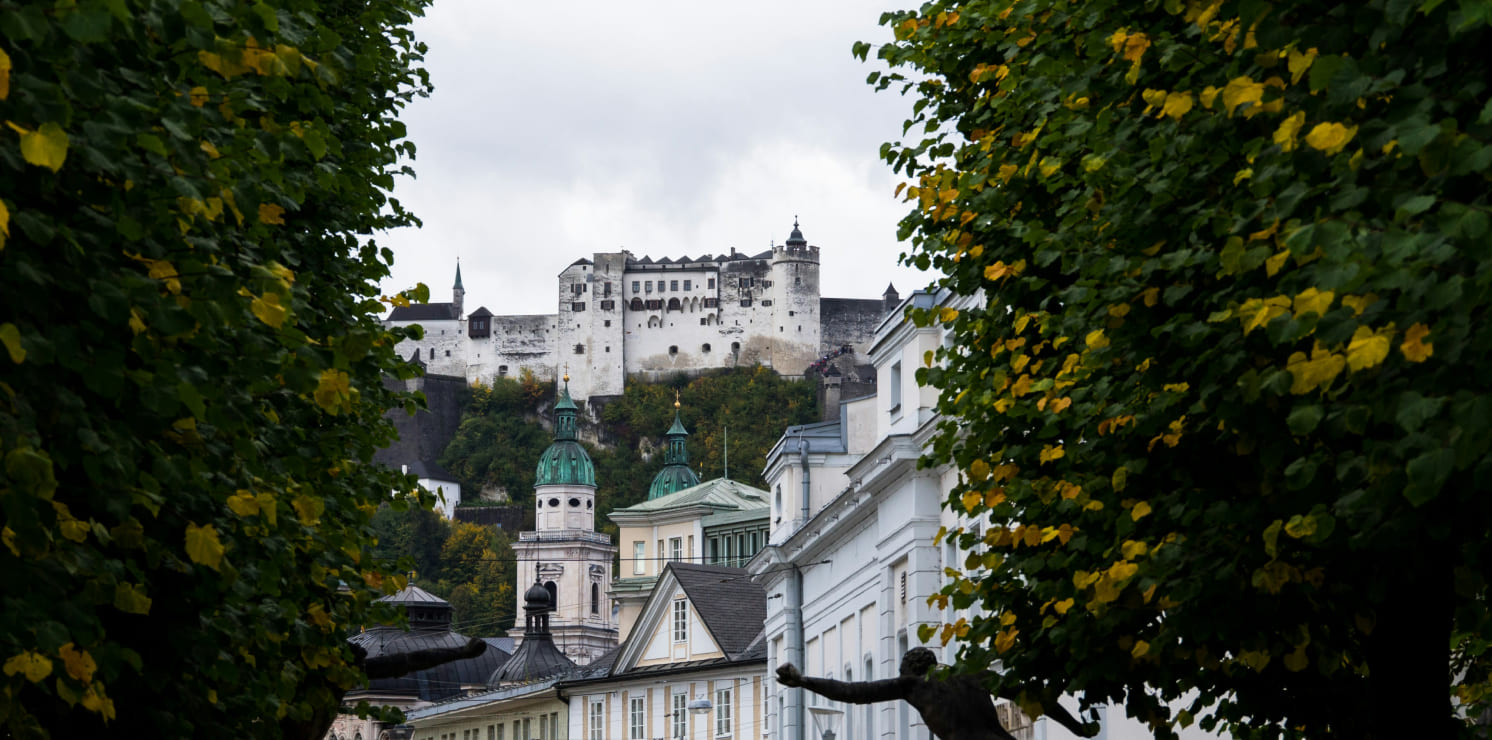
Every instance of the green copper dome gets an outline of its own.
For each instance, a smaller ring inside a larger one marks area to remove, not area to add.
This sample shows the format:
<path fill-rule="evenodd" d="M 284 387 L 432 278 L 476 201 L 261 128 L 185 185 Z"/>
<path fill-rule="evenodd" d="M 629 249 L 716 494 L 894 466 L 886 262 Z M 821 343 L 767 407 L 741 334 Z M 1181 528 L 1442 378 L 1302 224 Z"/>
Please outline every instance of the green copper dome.
<path fill-rule="evenodd" d="M 700 484 L 698 477 L 688 466 L 688 454 L 685 440 L 688 435 L 679 416 L 679 403 L 676 398 L 675 406 L 676 412 L 673 424 L 665 434 L 667 445 L 665 456 L 665 467 L 656 475 L 649 488 L 648 501 Z"/>
<path fill-rule="evenodd" d="M 554 409 L 555 413 L 554 441 L 541 456 L 537 466 L 535 486 L 576 484 L 596 487 L 594 466 L 586 451 L 576 440 L 577 409 L 568 392 L 568 376 Z"/>

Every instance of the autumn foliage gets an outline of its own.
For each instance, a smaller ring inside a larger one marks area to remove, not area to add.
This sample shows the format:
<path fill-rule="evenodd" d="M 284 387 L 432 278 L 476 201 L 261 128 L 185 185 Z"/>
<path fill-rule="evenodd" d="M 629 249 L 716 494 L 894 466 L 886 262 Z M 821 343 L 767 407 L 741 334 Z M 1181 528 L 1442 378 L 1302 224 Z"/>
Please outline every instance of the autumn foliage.
<path fill-rule="evenodd" d="M 82 1 L 51 3 L 0 2 L 0 459 L 0 733 L 6 736 L 237 737 L 314 735 L 363 673 L 344 637 L 360 625 L 393 616 L 373 603 L 398 582 L 392 563 L 365 558 L 374 508 L 395 493 L 396 506 L 419 504 L 413 480 L 367 464 L 393 431 L 381 414 L 390 403 L 416 403 L 383 389 L 385 374 L 408 373 L 391 351 L 403 334 L 382 329 L 377 288 L 391 258 L 368 235 L 413 221 L 388 195 L 402 154 L 412 154 L 395 113 L 427 88 L 408 24 L 424 5 L 418 0 L 249 2 Z"/>
<path fill-rule="evenodd" d="M 1488 174 L 1492 172 L 1492 115 L 1483 50 L 1492 42 L 1483 5 L 1469 2 L 1075 2 L 937 2 L 882 17 L 896 38 L 874 52 L 893 68 L 871 81 L 915 96 L 909 140 L 885 145 L 884 158 L 909 180 L 897 193 L 915 207 L 901 224 L 915 263 L 942 271 L 941 287 L 986 298 L 981 308 L 922 312 L 915 319 L 947 326 L 955 339 L 919 377 L 940 389 L 944 424 L 930 461 L 954 461 L 963 474 L 947 505 L 990 523 L 946 533 L 966 552 L 966 569 L 937 600 L 956 610 L 982 603 L 985 615 L 951 622 L 943 637 L 961 639 L 963 664 L 980 668 L 997 657 L 1032 709 L 1066 692 L 1090 704 L 1113 700 L 1164 736 L 1193 723 L 1245 737 L 1450 737 L 1489 700 L 1487 573 L 1492 572 L 1492 502 L 1485 494 L 1492 469 L 1492 335 L 1481 327 L 1489 306 Z"/>

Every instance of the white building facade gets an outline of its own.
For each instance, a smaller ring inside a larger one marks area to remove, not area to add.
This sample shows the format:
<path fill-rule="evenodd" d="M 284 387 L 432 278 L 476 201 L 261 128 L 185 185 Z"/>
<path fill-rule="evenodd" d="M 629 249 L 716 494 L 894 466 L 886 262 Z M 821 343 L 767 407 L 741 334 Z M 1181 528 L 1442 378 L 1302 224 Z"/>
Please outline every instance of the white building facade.
<path fill-rule="evenodd" d="M 494 377 L 517 377 L 526 370 L 543 379 L 566 372 L 571 376 L 573 398 L 621 395 L 627 377 L 654 379 L 675 373 L 760 364 L 790 375 L 800 374 L 816 360 L 847 344 L 862 352 L 885 307 L 881 299 L 821 299 L 819 247 L 809 245 L 796 223 L 786 243 L 754 255 L 737 253 L 668 259 L 636 258 L 628 251 L 593 254 L 591 259 L 578 259 L 558 274 L 555 314 L 497 316 L 482 308 L 463 314 L 465 291 L 458 266 L 452 301 L 396 308 L 385 322 L 391 326 L 422 325 L 424 337 L 402 341 L 396 350 L 404 357 L 419 356 L 430 372 L 490 383 Z"/>

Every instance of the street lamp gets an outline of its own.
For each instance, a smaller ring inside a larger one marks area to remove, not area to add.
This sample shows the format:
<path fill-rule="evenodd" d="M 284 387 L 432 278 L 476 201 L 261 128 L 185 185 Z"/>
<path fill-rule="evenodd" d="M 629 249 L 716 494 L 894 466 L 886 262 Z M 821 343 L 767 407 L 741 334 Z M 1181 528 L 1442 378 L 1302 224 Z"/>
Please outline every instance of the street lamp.
<path fill-rule="evenodd" d="M 835 740 L 838 722 L 843 713 L 841 710 L 830 707 L 811 706 L 807 709 L 812 716 L 815 728 L 821 733 L 822 740 Z"/>

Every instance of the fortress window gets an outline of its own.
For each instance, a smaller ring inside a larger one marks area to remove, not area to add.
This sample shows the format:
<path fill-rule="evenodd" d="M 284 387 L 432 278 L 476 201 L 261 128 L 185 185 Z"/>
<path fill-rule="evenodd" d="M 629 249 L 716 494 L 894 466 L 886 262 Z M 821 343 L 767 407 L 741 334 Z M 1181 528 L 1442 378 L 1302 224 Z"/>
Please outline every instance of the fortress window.
<path fill-rule="evenodd" d="M 574 347 L 574 353 L 578 355 L 580 354 L 584 354 L 584 344 L 575 344 Z"/>
<path fill-rule="evenodd" d="M 602 300 L 600 306 L 601 310 L 609 311 L 615 309 L 615 301 L 611 300 Z"/>
<path fill-rule="evenodd" d="M 761 305 L 765 307 L 770 307 L 772 304 L 772 300 L 766 299 L 761 301 Z"/>
<path fill-rule="evenodd" d="M 704 353 L 709 353 L 711 350 L 711 345 L 708 343 L 706 343 L 701 346 L 701 351 Z"/>
<path fill-rule="evenodd" d="M 771 287 L 773 283 L 772 282 L 771 280 L 763 280 L 762 283 L 763 287 Z"/>
<path fill-rule="evenodd" d="M 645 292 L 649 293 L 653 292 L 653 281 L 649 280 L 644 282 Z"/>
<path fill-rule="evenodd" d="M 604 323 L 604 327 L 608 329 L 611 325 L 611 320 L 605 320 Z"/>
<path fill-rule="evenodd" d="M 788 314 L 790 318 L 791 317 L 795 315 L 795 311 L 791 310 L 789 310 Z"/>
<path fill-rule="evenodd" d="M 716 280 L 713 278 L 709 278 L 707 281 L 707 289 L 715 289 L 716 285 Z"/>
<path fill-rule="evenodd" d="M 508 365 L 500 365 L 498 369 L 498 376 L 506 376 L 508 373 Z"/>
<path fill-rule="evenodd" d="M 687 279 L 683 281 L 684 285 L 684 291 L 692 291 L 692 281 Z"/>
<path fill-rule="evenodd" d="M 740 305 L 743 307 L 748 307 L 752 306 L 752 300 L 749 296 L 740 300 Z"/>
<path fill-rule="evenodd" d="M 603 297 L 610 297 L 612 291 L 611 288 L 611 284 L 609 281 L 603 283 Z"/>
<path fill-rule="evenodd" d="M 644 304 L 642 299 L 634 297 L 629 304 L 629 309 L 633 311 L 639 311 L 644 310 Z"/>
<path fill-rule="evenodd" d="M 610 353 L 610 347 L 608 346 L 605 347 L 605 352 L 608 353 Z"/>
<path fill-rule="evenodd" d="M 732 342 L 731 349 L 732 353 L 739 353 L 740 349 L 740 342 Z"/>
<path fill-rule="evenodd" d="M 700 320 L 700 325 L 707 325 L 707 319 L 702 317 Z"/>
<path fill-rule="evenodd" d="M 801 277 L 799 276 L 795 276 L 795 285 L 801 285 Z"/>
<path fill-rule="evenodd" d="M 583 302 L 573 302 L 572 305 L 572 311 L 577 312 L 581 312 L 585 310 L 586 304 Z"/>
<path fill-rule="evenodd" d="M 706 298 L 704 301 L 704 308 L 709 309 L 718 307 L 718 298 Z"/>
<path fill-rule="evenodd" d="M 429 359 L 431 360 L 435 359 L 436 355 L 436 349 L 432 346 L 429 350 Z"/>
<path fill-rule="evenodd" d="M 452 355 L 451 354 L 450 350 L 445 350 L 444 352 L 444 356 L 446 357 L 450 357 Z"/>
<path fill-rule="evenodd" d="M 683 311 L 682 306 L 678 298 L 670 298 L 667 307 L 667 311 Z"/>
<path fill-rule="evenodd" d="M 669 346 L 669 355 L 672 356 L 677 355 L 678 351 L 678 346 Z"/>
<path fill-rule="evenodd" d="M 635 280 L 632 283 L 632 292 L 635 294 L 640 292 L 640 282 Z"/>

